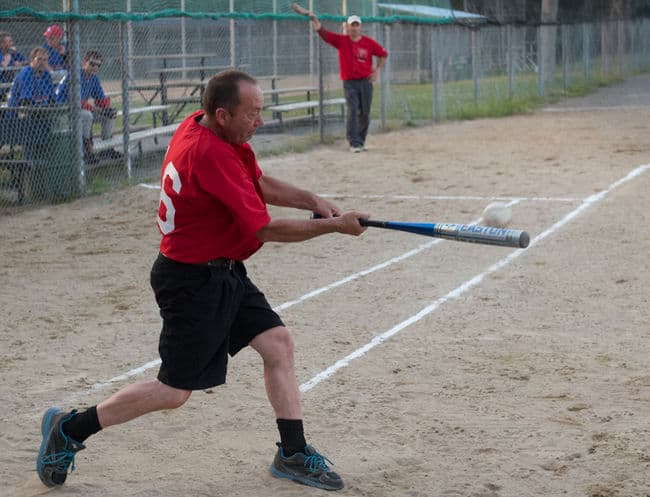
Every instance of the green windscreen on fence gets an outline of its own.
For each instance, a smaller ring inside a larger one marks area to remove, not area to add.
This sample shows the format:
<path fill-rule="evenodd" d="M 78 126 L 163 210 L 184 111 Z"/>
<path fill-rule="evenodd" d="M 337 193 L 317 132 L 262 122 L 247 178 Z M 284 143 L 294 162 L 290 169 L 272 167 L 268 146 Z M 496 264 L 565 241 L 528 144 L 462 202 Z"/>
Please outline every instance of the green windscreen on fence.
<path fill-rule="evenodd" d="M 233 17 L 265 18 L 269 16 L 275 19 L 289 18 L 297 16 L 290 7 L 292 2 L 273 0 L 125 0 L 118 1 L 106 0 L 84 1 L 64 10 L 60 1 L 54 0 L 43 0 L 30 2 L 28 7 L 20 0 L 8 0 L 3 3 L 0 17 L 30 16 L 44 20 L 61 21 L 71 19 L 92 19 L 113 20 L 132 21 L 162 17 L 186 16 L 196 18 Z M 317 0 L 308 0 L 298 3 L 325 19 L 342 20 L 347 16 L 354 14 L 364 17 L 367 21 L 415 21 L 427 23 L 473 20 L 480 20 L 482 16 L 452 9 L 451 0 L 406 0 L 395 2 L 378 2 L 374 0 L 347 0 L 339 1 Z"/>

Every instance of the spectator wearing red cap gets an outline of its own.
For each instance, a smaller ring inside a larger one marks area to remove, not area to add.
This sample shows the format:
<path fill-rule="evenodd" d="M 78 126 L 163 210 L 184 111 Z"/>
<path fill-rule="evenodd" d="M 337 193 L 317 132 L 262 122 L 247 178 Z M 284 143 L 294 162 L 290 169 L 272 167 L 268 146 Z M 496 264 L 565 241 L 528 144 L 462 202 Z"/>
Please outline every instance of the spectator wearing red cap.
<path fill-rule="evenodd" d="M 63 33 L 62 29 L 57 25 L 52 25 L 47 28 L 43 34 L 46 41 L 43 47 L 47 49 L 49 53 L 48 69 L 52 74 L 53 79 L 58 80 L 62 79 L 67 74 L 67 50 L 66 45 L 62 43 Z"/>

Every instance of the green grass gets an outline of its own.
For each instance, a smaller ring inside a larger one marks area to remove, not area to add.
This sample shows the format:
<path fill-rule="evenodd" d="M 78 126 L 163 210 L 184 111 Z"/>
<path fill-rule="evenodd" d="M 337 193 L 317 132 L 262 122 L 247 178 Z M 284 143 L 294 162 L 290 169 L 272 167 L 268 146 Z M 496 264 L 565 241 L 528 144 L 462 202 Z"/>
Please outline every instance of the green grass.
<path fill-rule="evenodd" d="M 543 106 L 567 97 L 575 97 L 589 94 L 601 87 L 620 82 L 621 78 L 611 76 L 593 78 L 586 81 L 577 73 L 569 76 L 570 83 L 565 90 L 561 75 L 545 85 L 545 94 L 542 98 L 538 94 L 538 82 L 535 74 L 519 75 L 514 82 L 512 95 L 509 93 L 507 77 L 483 78 L 479 81 L 475 99 L 474 85 L 471 80 L 466 80 L 442 83 L 438 86 L 438 120 L 459 120 L 492 117 L 502 117 L 530 112 Z M 390 100 L 386 114 L 393 121 L 401 121 L 405 126 L 424 121 L 434 120 L 433 90 L 431 82 L 422 84 L 390 84 Z M 370 116 L 374 121 L 381 117 L 381 101 L 377 91 Z"/>

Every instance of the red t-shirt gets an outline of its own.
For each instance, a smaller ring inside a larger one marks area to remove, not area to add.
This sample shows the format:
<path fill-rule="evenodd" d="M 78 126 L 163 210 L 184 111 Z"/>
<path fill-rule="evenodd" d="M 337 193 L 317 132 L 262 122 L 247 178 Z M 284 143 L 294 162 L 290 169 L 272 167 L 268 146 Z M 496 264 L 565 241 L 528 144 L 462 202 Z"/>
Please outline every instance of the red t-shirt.
<path fill-rule="evenodd" d="M 368 78 L 372 72 L 373 65 L 372 56 L 387 57 L 388 53 L 381 45 L 371 38 L 363 35 L 356 43 L 347 35 L 334 33 L 322 28 L 318 31 L 319 36 L 327 43 L 337 48 L 339 59 L 340 76 L 341 80 L 355 80 Z"/>
<path fill-rule="evenodd" d="M 253 151 L 248 144 L 234 145 L 224 142 L 211 131 L 197 122 L 203 115 L 203 111 L 197 111 L 185 119 L 174 133 L 164 160 L 161 175 L 161 193 L 158 214 L 158 226 L 163 236 L 160 245 L 161 253 L 176 261 L 187 263 L 199 263 L 222 257 L 238 260 L 246 260 L 262 246 L 255 233 L 270 221 L 259 180 L 262 175 Z"/>

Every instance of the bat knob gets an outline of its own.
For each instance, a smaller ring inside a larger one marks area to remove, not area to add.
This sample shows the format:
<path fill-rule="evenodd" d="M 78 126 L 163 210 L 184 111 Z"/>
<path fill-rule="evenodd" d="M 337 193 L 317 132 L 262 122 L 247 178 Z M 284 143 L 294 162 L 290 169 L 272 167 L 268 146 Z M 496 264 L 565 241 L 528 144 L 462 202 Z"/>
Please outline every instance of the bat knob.
<path fill-rule="evenodd" d="M 528 247 L 530 241 L 530 237 L 528 233 L 526 231 L 522 231 L 519 238 L 519 246 L 520 248 L 524 248 Z"/>

